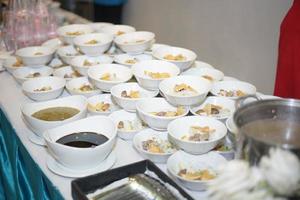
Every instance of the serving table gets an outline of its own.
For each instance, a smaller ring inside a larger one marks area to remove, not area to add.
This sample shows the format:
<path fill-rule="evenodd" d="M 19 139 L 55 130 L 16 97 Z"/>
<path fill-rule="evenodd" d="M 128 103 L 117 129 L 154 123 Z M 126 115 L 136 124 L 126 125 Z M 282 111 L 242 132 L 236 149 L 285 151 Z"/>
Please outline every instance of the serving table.
<path fill-rule="evenodd" d="M 32 133 L 22 120 L 20 107 L 24 103 L 33 101 L 23 94 L 21 87 L 7 71 L 0 73 L 0 154 L 0 199 L 22 199 L 26 200 L 33 199 L 72 199 L 71 194 L 71 182 L 73 179 L 60 176 L 53 173 L 47 168 L 46 161 L 49 154 L 46 147 L 33 144 L 28 138 Z M 114 168 L 143 160 L 143 159 L 133 147 L 132 142 L 123 140 L 118 138 L 115 149 L 117 160 L 113 167 Z M 188 193 L 197 200 L 206 199 L 206 192 L 194 192 L 186 190 Z M 165 163 L 157 165 L 167 174 Z M 68 96 L 66 90 L 61 96 Z"/>

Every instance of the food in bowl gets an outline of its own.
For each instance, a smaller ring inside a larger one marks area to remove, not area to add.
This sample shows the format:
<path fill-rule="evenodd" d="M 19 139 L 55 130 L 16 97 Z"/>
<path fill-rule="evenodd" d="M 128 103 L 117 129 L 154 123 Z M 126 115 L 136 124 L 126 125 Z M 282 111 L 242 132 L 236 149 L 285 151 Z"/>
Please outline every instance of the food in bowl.
<path fill-rule="evenodd" d="M 31 116 L 37 119 L 47 121 L 62 121 L 70 118 L 74 116 L 80 112 L 80 110 L 76 108 L 70 107 L 52 107 L 50 108 L 46 108 L 33 113 Z"/>
<path fill-rule="evenodd" d="M 50 86 L 43 86 L 43 87 L 36 89 L 34 89 L 34 92 L 43 92 L 52 90 L 52 87 Z"/>
<path fill-rule="evenodd" d="M 143 129 L 143 125 L 141 121 L 137 118 L 133 119 L 135 120 L 125 120 L 119 121 L 117 126 L 118 130 L 126 131 L 130 131 L 130 132 L 132 131 L 139 130 Z"/>
<path fill-rule="evenodd" d="M 157 154 L 172 153 L 177 150 L 175 148 L 168 140 L 164 140 L 160 138 L 156 137 L 153 137 L 149 139 L 142 142 L 142 149 L 148 152 Z"/>
<path fill-rule="evenodd" d="M 223 116 L 228 115 L 230 114 L 230 110 L 219 105 L 208 103 L 204 106 L 204 107 L 196 111 L 196 114 L 203 116 Z"/>
<path fill-rule="evenodd" d="M 41 73 L 39 72 L 33 72 L 35 73 L 31 73 L 24 77 L 27 78 L 34 78 L 42 76 L 41 75 Z"/>
<path fill-rule="evenodd" d="M 87 92 L 91 91 L 95 89 L 92 85 L 88 84 L 84 84 L 79 88 L 74 88 L 74 90 L 78 90 L 80 92 Z"/>
<path fill-rule="evenodd" d="M 229 146 L 227 145 L 220 143 L 222 144 L 217 145 L 213 150 L 223 152 L 231 151 L 233 149 Z"/>
<path fill-rule="evenodd" d="M 36 56 L 39 56 L 44 54 L 41 52 L 37 52 L 33 54 Z"/>
<path fill-rule="evenodd" d="M 103 101 L 98 103 L 95 105 L 93 105 L 89 103 L 88 106 L 89 109 L 94 111 L 101 112 L 109 112 L 111 107 L 111 104 L 110 103 L 106 103 Z"/>
<path fill-rule="evenodd" d="M 153 112 L 149 113 L 156 116 L 165 117 L 171 117 L 180 116 L 184 114 L 185 112 L 186 114 L 186 111 L 184 107 L 180 106 L 178 107 L 177 107 L 176 111 L 167 111 Z"/>
<path fill-rule="evenodd" d="M 75 69 L 72 73 L 66 74 L 65 73 L 64 78 L 75 78 L 83 76 L 77 71 Z"/>
<path fill-rule="evenodd" d="M 128 59 L 124 62 L 127 64 L 134 64 L 138 62 L 139 61 L 135 58 L 131 58 L 133 59 Z"/>
<path fill-rule="evenodd" d="M 144 73 L 145 75 L 153 79 L 163 79 L 171 77 L 170 73 L 164 72 L 153 72 L 145 70 Z"/>
<path fill-rule="evenodd" d="M 119 31 L 121 30 L 117 31 L 116 35 L 118 35 L 118 36 L 126 33 L 123 31 Z"/>
<path fill-rule="evenodd" d="M 189 133 L 185 135 L 182 136 L 181 139 L 187 141 L 201 142 L 202 141 L 208 141 L 210 137 L 210 135 L 216 131 L 215 129 L 211 128 L 208 126 L 191 126 L 189 129 Z"/>
<path fill-rule="evenodd" d="M 76 133 L 72 133 L 68 135 L 66 135 L 56 140 L 57 143 L 72 147 L 81 148 L 93 148 L 102 144 L 103 144 L 109 140 L 109 138 L 102 134 L 101 134 L 94 132 L 80 132 Z"/>
<path fill-rule="evenodd" d="M 125 90 L 121 92 L 121 97 L 128 98 L 140 98 L 141 96 L 139 91 L 137 90 L 131 90 L 128 92 Z"/>
<path fill-rule="evenodd" d="M 132 44 L 145 42 L 147 40 L 141 39 L 140 40 L 126 41 L 125 40 L 124 44 Z"/>
<path fill-rule="evenodd" d="M 218 95 L 228 97 L 240 97 L 245 96 L 248 94 L 246 93 L 241 90 L 227 90 L 221 89 L 218 93 Z"/>
<path fill-rule="evenodd" d="M 84 34 L 84 32 L 82 31 L 75 31 L 71 32 L 66 32 L 66 35 L 71 36 L 78 36 Z"/>
<path fill-rule="evenodd" d="M 94 39 L 93 39 L 87 42 L 85 42 L 85 44 L 90 45 L 98 44 L 100 42 Z"/>
<path fill-rule="evenodd" d="M 214 81 L 214 78 L 212 76 L 206 75 L 202 75 L 202 77 L 210 81 Z"/>
<path fill-rule="evenodd" d="M 209 169 L 199 170 L 191 170 L 184 168 L 186 169 L 182 169 L 178 172 L 178 176 L 179 176 L 187 180 L 202 181 L 206 181 L 211 180 L 215 178 L 216 178 L 216 172 L 213 171 Z"/>
<path fill-rule="evenodd" d="M 176 84 L 174 87 L 174 91 L 175 93 L 180 95 L 183 96 L 187 96 L 194 95 L 198 93 L 194 88 L 189 85 L 185 84 L 186 83 L 182 83 L 180 84 Z"/>
<path fill-rule="evenodd" d="M 178 61 L 185 61 L 187 58 L 181 54 L 174 55 L 170 54 L 168 54 L 163 57 L 163 58 L 167 60 Z"/>
<path fill-rule="evenodd" d="M 11 66 L 16 67 L 22 67 L 24 65 L 21 59 L 17 58 L 16 57 L 16 62 Z"/>
<path fill-rule="evenodd" d="M 87 67 L 99 64 L 101 63 L 96 61 L 97 62 L 90 62 L 90 61 L 86 59 L 85 61 L 84 59 L 83 66 L 87 66 Z"/>
<path fill-rule="evenodd" d="M 118 80 L 117 75 L 116 73 L 105 73 L 101 75 L 100 80 L 109 81 L 117 81 Z"/>

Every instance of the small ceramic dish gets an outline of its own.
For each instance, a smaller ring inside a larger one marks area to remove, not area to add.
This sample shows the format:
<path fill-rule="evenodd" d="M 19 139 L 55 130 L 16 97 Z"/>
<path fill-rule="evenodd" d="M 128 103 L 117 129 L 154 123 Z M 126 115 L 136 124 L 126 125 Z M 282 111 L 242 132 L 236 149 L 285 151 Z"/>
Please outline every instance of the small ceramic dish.
<path fill-rule="evenodd" d="M 148 159 L 156 163 L 166 163 L 168 158 L 174 153 L 178 150 L 168 141 L 168 133 L 166 132 L 161 132 L 155 131 L 151 129 L 144 129 L 135 135 L 133 139 L 133 145 L 138 152 L 146 159 Z"/>
<path fill-rule="evenodd" d="M 53 69 L 50 67 L 44 66 L 42 66 L 38 68 L 23 67 L 19 69 L 16 69 L 13 73 L 14 78 L 16 79 L 18 83 L 22 84 L 23 82 L 27 80 L 32 79 L 39 77 L 45 77 L 49 76 L 53 73 Z"/>
<path fill-rule="evenodd" d="M 204 101 L 209 91 L 211 90 L 212 84 L 210 81 L 201 77 L 186 75 L 181 75 L 183 76 L 178 76 L 166 79 L 159 83 L 159 90 L 160 90 L 167 101 L 174 105 L 183 105 L 185 106 L 198 105 Z"/>
<path fill-rule="evenodd" d="M 50 77 L 40 77 L 25 81 L 22 85 L 22 89 L 25 95 L 32 99 L 36 101 L 42 101 L 54 99 L 61 95 L 64 89 L 66 82 L 63 78 L 57 77 L 52 77 L 48 76 Z"/>
<path fill-rule="evenodd" d="M 145 127 L 142 123 L 142 122 L 138 117 L 136 113 L 131 113 L 124 110 L 119 110 L 110 114 L 109 116 L 114 122 L 118 129 L 118 136 L 123 139 L 126 140 L 132 140 L 135 134 L 144 129 Z"/>
<path fill-rule="evenodd" d="M 88 111 L 93 115 L 107 115 L 111 114 L 111 113 L 121 109 L 113 100 L 110 94 L 99 94 L 101 95 L 96 95 L 89 98 L 88 101 Z"/>
<path fill-rule="evenodd" d="M 142 61 L 132 66 L 132 70 L 133 74 L 136 78 L 139 84 L 146 89 L 151 90 L 158 90 L 159 88 L 159 83 L 165 79 L 177 76 L 180 72 L 179 68 L 175 65 L 169 62 L 158 60 L 149 60 L 147 61 Z"/>
<path fill-rule="evenodd" d="M 66 46 L 60 47 L 57 51 L 57 53 L 58 55 L 65 64 L 71 65 L 71 60 L 77 56 L 80 56 L 81 55 L 73 46 L 69 45 L 70 46 Z"/>
<path fill-rule="evenodd" d="M 249 83 L 240 81 L 222 81 L 214 83 L 214 84 L 211 90 L 211 93 L 216 96 L 221 96 L 233 99 L 236 99 L 240 97 L 248 95 L 252 95 L 256 94 L 256 87 L 253 85 Z"/>
<path fill-rule="evenodd" d="M 235 101 L 232 100 L 224 97 L 218 97 L 210 96 L 206 98 L 206 99 L 202 104 L 198 106 L 194 106 L 190 107 L 190 111 L 193 115 L 206 116 L 221 120 L 225 120 L 233 114 L 235 110 Z"/>
<path fill-rule="evenodd" d="M 57 68 L 59 69 L 54 70 L 53 74 L 54 76 L 63 78 L 68 81 L 74 79 L 72 78 L 77 78 L 82 76 L 79 72 L 75 71 L 72 67 L 68 66 L 64 66 L 66 67 Z"/>
<path fill-rule="evenodd" d="M 24 64 L 25 65 L 33 67 L 35 66 L 39 67 L 41 65 L 45 65 L 49 63 L 52 59 L 54 55 L 55 51 L 53 48 L 45 46 L 34 46 L 30 47 L 27 47 L 19 49 L 16 52 L 16 56 L 17 56 L 21 59 Z"/>
<path fill-rule="evenodd" d="M 74 38 L 80 35 L 88 34 L 93 32 L 93 30 L 89 25 L 83 24 L 70 24 L 72 25 L 68 25 L 60 27 L 57 30 L 57 32 L 61 40 L 66 44 L 72 45 L 73 43 Z"/>
<path fill-rule="evenodd" d="M 130 67 L 131 66 L 142 61 L 149 60 L 153 60 L 153 57 L 151 55 L 143 54 L 135 55 L 123 54 L 119 54 L 114 56 L 114 62 Z"/>
<path fill-rule="evenodd" d="M 115 86 L 111 88 L 111 94 L 114 99 L 118 105 L 127 111 L 131 112 L 135 112 L 136 110 L 136 103 L 141 99 L 147 98 L 151 98 L 157 96 L 158 92 L 159 91 L 150 91 L 145 89 L 141 87 L 136 83 L 132 82 L 134 83 L 124 83 L 116 85 Z"/>
<path fill-rule="evenodd" d="M 227 134 L 227 129 L 225 125 L 221 122 L 213 118 L 201 116 L 188 116 L 176 119 L 169 123 L 168 128 L 169 137 L 172 142 L 185 151 L 194 154 L 202 154 L 207 152 L 211 150 L 217 146 Z"/>
<path fill-rule="evenodd" d="M 167 162 L 167 169 L 170 174 L 182 185 L 188 189 L 196 191 L 203 191 L 207 189 L 208 185 L 218 174 L 218 169 L 223 165 L 227 163 L 226 159 L 222 156 L 215 152 L 210 152 L 206 154 L 200 155 L 192 155 L 182 151 L 178 151 L 170 157 Z M 204 174 L 206 175 L 199 176 L 199 174 Z"/>
<path fill-rule="evenodd" d="M 139 116 L 147 125 L 153 129 L 157 130 L 164 131 L 167 129 L 168 124 L 172 121 L 176 119 L 184 116 L 188 114 L 189 110 L 185 107 L 176 107 L 170 104 L 163 98 L 147 98 L 145 99 L 139 100 L 136 104 L 136 106 L 137 112 Z"/>
<path fill-rule="evenodd" d="M 90 67 L 102 64 L 109 64 L 113 62 L 113 60 L 110 56 L 106 55 L 96 56 L 98 57 L 93 57 L 85 55 L 81 55 L 83 56 L 77 56 L 71 60 L 71 66 L 77 71 L 84 76 L 87 76 L 87 71 L 89 68 Z"/>
<path fill-rule="evenodd" d="M 98 56 L 102 54 L 109 49 L 111 45 L 113 40 L 113 36 L 108 34 L 102 33 L 91 33 L 89 34 L 81 35 L 74 38 L 73 42 L 76 47 L 83 53 L 90 56 Z"/>
<path fill-rule="evenodd" d="M 155 34 L 151 32 L 143 31 L 138 31 L 136 32 L 127 33 L 117 36 L 114 40 L 115 44 L 123 51 L 129 54 L 140 54 L 144 52 L 151 47 L 153 41 L 155 37 Z"/>
<path fill-rule="evenodd" d="M 195 60 L 196 60 L 197 56 L 193 51 L 186 49 L 178 47 L 174 47 L 168 46 L 170 47 L 161 47 L 155 50 L 152 55 L 156 58 L 160 60 L 162 60 L 170 62 L 178 66 L 181 71 L 181 72 L 186 70 L 191 67 Z"/>
<path fill-rule="evenodd" d="M 87 77 L 78 77 L 80 78 L 75 78 L 67 82 L 66 87 L 67 91 L 72 95 L 82 95 L 88 98 L 89 97 L 96 95 L 101 93 L 101 91 L 93 86 L 89 81 Z"/>
<path fill-rule="evenodd" d="M 110 92 L 110 90 L 112 87 L 121 83 L 124 83 L 128 81 L 132 78 L 132 73 L 130 69 L 124 66 L 116 64 L 101 64 L 103 65 L 94 66 L 89 68 L 88 71 L 88 75 L 89 79 L 95 86 L 101 90 L 106 92 Z"/>

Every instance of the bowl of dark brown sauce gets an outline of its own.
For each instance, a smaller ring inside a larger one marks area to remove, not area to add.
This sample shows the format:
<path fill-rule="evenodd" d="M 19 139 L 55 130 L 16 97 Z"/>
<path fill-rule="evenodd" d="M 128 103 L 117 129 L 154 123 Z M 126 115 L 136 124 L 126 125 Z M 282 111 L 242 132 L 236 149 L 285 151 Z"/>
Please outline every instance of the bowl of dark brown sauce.
<path fill-rule="evenodd" d="M 238 128 L 239 132 L 239 138 L 237 146 L 238 151 L 237 154 L 239 158 L 243 158 L 247 160 L 252 164 L 256 164 L 260 161 L 261 157 L 268 154 L 271 147 L 279 147 L 294 152 L 300 159 L 300 101 L 293 99 L 272 99 L 268 100 L 260 100 L 242 105 L 237 110 L 234 116 L 234 121 Z M 247 98 L 243 98 L 239 103 Z"/>
<path fill-rule="evenodd" d="M 58 162 L 67 167 L 71 169 L 79 170 L 83 170 L 90 169 L 99 165 L 111 152 L 115 143 L 116 139 L 117 131 L 117 127 L 109 117 L 105 116 L 93 116 L 66 124 L 44 132 L 44 138 L 48 147 L 50 153 L 56 160 Z"/>

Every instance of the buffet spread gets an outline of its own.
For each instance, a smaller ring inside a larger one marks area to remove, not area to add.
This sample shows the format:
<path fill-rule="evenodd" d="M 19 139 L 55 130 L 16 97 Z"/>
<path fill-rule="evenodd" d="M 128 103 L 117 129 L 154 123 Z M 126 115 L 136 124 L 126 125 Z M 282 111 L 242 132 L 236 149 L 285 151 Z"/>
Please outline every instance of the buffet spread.
<path fill-rule="evenodd" d="M 22 48 L 14 52 L 1 52 L 1 71 L 7 71 L 0 74 L 1 92 L 7 94 L 15 92 L 13 100 L 8 96 L 1 97 L 1 105 L 14 125 L 19 136 L 33 158 L 66 199 L 71 199 L 71 182 L 73 178 L 84 177 L 145 159 L 151 160 L 195 199 L 207 198 L 206 190 L 210 182 L 218 177 L 218 167 L 235 158 L 237 129 L 233 121 L 233 114 L 236 108 L 236 99 L 249 95 L 255 95 L 263 99 L 271 99 L 276 97 L 258 93 L 253 85 L 225 75 L 221 71 L 206 63 L 198 60 L 196 53 L 188 49 L 156 43 L 154 32 L 138 31 L 133 27 L 126 25 L 115 25 L 108 23 L 92 23 L 90 24 L 75 24 L 58 27 L 57 32 L 59 37 L 46 41 L 42 45 Z M 149 181 L 143 175 L 134 176 L 135 181 Z"/>

